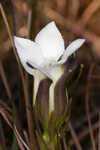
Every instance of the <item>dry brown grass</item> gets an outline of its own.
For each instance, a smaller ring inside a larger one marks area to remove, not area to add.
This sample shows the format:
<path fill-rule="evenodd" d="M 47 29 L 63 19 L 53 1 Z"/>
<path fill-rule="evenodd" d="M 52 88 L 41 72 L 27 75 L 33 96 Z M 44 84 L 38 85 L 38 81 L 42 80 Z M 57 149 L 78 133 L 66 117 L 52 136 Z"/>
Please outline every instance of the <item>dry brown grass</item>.
<path fill-rule="evenodd" d="M 90 95 L 94 93 L 93 88 L 100 83 L 100 76 L 99 78 L 100 72 L 100 67 L 98 63 L 100 58 L 100 4 L 100 0 L 51 0 L 53 1 L 47 0 L 38 0 L 35 4 L 31 5 L 29 0 L 15 0 L 14 3 L 14 12 L 11 11 L 11 5 L 5 0 L 6 1 L 2 4 L 7 16 L 7 19 L 9 23 L 12 34 L 13 36 L 16 29 L 16 35 L 24 37 L 29 37 L 33 38 L 40 29 L 42 27 L 50 21 L 53 20 L 56 22 L 60 29 L 62 33 L 65 40 L 65 43 L 67 43 L 78 37 L 85 38 L 87 39 L 86 46 L 85 45 L 79 53 L 78 51 L 78 58 L 81 62 L 86 64 L 90 69 L 90 71 L 92 67 L 93 71 L 88 73 L 87 82 L 91 82 L 91 86 L 89 88 L 88 86 L 83 84 L 79 86 L 80 90 L 77 92 L 76 96 L 81 93 L 81 96 L 85 95 L 84 99 L 86 95 L 86 106 L 85 104 L 86 112 L 86 116 L 79 120 L 81 121 L 80 125 L 73 126 L 73 123 L 69 125 L 69 130 L 72 135 L 72 137 L 70 141 L 71 145 L 76 145 L 76 148 L 80 150 L 82 149 L 80 142 L 80 141 L 84 141 L 85 137 L 87 137 L 87 135 L 90 135 L 91 139 L 92 147 L 93 150 L 97 150 L 95 145 L 100 145 L 98 141 L 98 144 L 97 144 L 94 137 L 98 137 L 94 135 L 95 129 L 96 131 L 99 127 L 98 125 L 98 121 L 92 125 L 91 124 L 92 117 L 93 118 L 99 115 L 100 115 L 99 110 L 95 109 L 94 110 L 92 105 L 92 113 L 89 112 L 89 108 L 87 107 L 91 107 L 88 102 L 90 98 Z M 3 67 L 2 62 L 6 62 L 6 58 L 10 57 L 12 51 L 13 44 L 10 42 L 8 34 L 5 26 L 3 20 L 2 15 L 0 15 L 0 65 L 1 63 L 0 69 L 0 73 L 2 77 L 3 82 L 6 88 L 6 91 L 9 97 L 11 97 L 11 93 L 10 90 Z M 84 122 L 88 122 L 89 128 L 88 130 L 88 127 L 78 134 L 74 131 L 78 128 L 83 127 Z M 33 12 L 31 17 L 32 17 L 32 25 L 30 28 L 30 22 L 28 16 L 31 11 Z M 93 66 L 95 66 L 93 69 L 90 62 L 93 62 Z M 29 35 L 30 31 L 32 31 L 31 36 Z M 93 82 L 94 78 L 97 81 Z M 95 73 L 95 67 L 97 71 Z M 91 54 L 93 57 L 90 58 Z M 85 93 L 84 89 L 86 89 Z M 96 99 L 97 101 L 97 97 L 96 95 Z"/>

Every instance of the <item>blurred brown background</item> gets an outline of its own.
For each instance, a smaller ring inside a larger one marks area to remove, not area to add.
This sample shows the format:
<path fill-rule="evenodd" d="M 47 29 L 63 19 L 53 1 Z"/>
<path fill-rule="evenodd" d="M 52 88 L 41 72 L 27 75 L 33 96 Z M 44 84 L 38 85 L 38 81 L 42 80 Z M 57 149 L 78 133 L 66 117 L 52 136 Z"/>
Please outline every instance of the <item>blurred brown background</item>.
<path fill-rule="evenodd" d="M 85 38 L 86 42 L 80 49 L 77 53 L 77 58 L 79 62 L 84 64 L 84 70 L 80 80 L 73 92 L 72 114 L 71 121 L 69 125 L 69 129 L 72 137 L 70 141 L 70 144 L 75 146 L 77 150 L 86 149 L 92 149 L 96 150 L 97 148 L 100 149 L 100 140 L 99 142 L 100 136 L 100 109 L 100 66 L 100 0 L 41 0 L 4 0 L 2 2 L 12 33 L 12 35 L 16 34 L 17 36 L 24 37 L 28 37 L 32 39 L 35 37 L 37 32 L 39 32 L 42 27 L 52 20 L 54 20 L 59 28 L 62 34 L 65 41 L 65 45 L 66 45 L 73 40 L 77 38 Z M 13 90 L 16 85 L 17 80 L 16 75 L 16 67 L 17 65 L 12 52 L 12 48 L 6 28 L 1 13 L 0 15 L 0 61 L 1 65 L 0 70 L 2 80 L 0 89 L 2 93 L 0 97 L 5 99 L 5 95 L 9 97 L 10 96 L 10 92 L 9 85 Z M 9 78 L 9 83 L 7 81 Z M 1 87 L 5 86 L 6 88 Z"/>
<path fill-rule="evenodd" d="M 32 10 L 31 22 L 32 22 L 30 36 L 33 40 L 38 31 L 46 24 L 52 20 L 56 22 L 60 29 L 65 40 L 65 43 L 67 43 L 78 37 L 82 37 L 87 39 L 87 43 L 91 43 L 91 47 L 89 51 L 90 51 L 96 54 L 93 55 L 100 55 L 99 49 L 100 47 L 99 37 L 100 33 L 100 27 L 99 29 L 100 21 L 99 17 L 100 15 L 100 0 L 85 0 L 87 1 L 81 0 L 60 0 L 62 1 L 56 0 L 51 0 L 53 1 L 45 0 L 36 0 L 38 1 L 32 0 L 5 0 L 4 2 L 3 0 L 3 5 L 6 12 L 7 18 L 13 33 L 16 29 L 16 33 L 18 36 L 22 36 L 24 37 L 28 36 L 28 27 L 29 17 Z M 9 51 L 10 45 L 7 33 L 1 16 L 0 17 L 0 44 L 1 42 L 0 51 L 0 56 L 3 57 L 2 53 L 5 53 Z M 13 8 L 11 4 L 11 3 L 13 3 Z"/>

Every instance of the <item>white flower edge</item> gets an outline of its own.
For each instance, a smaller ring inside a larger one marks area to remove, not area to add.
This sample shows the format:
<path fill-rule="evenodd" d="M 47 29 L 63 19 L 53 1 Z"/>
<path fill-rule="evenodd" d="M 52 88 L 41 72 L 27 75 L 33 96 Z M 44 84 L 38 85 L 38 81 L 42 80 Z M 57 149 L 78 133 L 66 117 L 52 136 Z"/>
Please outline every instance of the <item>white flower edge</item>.
<path fill-rule="evenodd" d="M 43 62 L 43 57 L 41 57 L 42 53 L 40 56 L 40 52 L 41 53 L 39 45 L 32 41 L 27 39 L 21 38 L 15 36 L 14 38 L 15 46 L 16 46 L 18 55 L 20 59 L 21 63 L 26 71 L 33 76 L 34 76 L 34 92 L 33 101 L 33 105 L 35 104 L 37 92 L 38 92 L 38 88 L 41 81 L 42 80 L 47 77 L 42 73 L 40 72 L 42 71 L 39 71 L 30 67 L 27 63 L 29 63 L 28 60 L 29 58 L 29 60 L 34 62 L 35 60 L 35 63 L 39 64 L 39 62 Z M 33 56 L 38 55 L 39 55 L 37 59 Z M 36 64 L 36 67 L 35 65 L 32 67 L 38 68 Z"/>
<path fill-rule="evenodd" d="M 43 28 L 37 35 L 35 39 L 35 42 L 27 39 L 16 37 L 14 37 L 14 40 L 18 55 L 19 55 L 21 62 L 24 67 L 24 68 L 29 74 L 34 75 L 34 73 L 33 69 L 28 66 L 27 63 L 28 62 L 29 64 L 37 69 L 44 74 L 49 78 L 54 81 L 56 79 L 55 74 L 57 75 L 57 70 L 59 74 L 58 68 L 60 64 L 60 66 L 67 61 L 68 57 L 72 55 L 76 50 L 80 48 L 85 41 L 85 39 L 78 39 L 74 41 L 65 49 L 64 48 L 64 41 L 61 35 L 54 22 L 52 21 Z M 52 48 L 51 45 L 55 47 L 53 47 L 53 51 L 49 52 L 50 51 L 49 47 Z M 46 47 L 44 44 L 47 42 Z M 59 62 L 59 58 L 61 57 L 61 59 Z M 51 37 L 54 37 L 54 40 L 53 38 Z M 57 46 L 54 46 L 55 44 Z M 49 40 L 48 38 L 49 36 Z M 53 41 L 51 40 L 53 39 Z M 58 55 L 57 53 L 58 51 Z M 54 58 L 53 56 L 54 54 Z M 59 76 L 58 74 L 58 78 Z M 50 55 L 47 55 L 48 54 Z M 61 72 L 60 73 L 61 75 Z"/>
<path fill-rule="evenodd" d="M 73 43 L 69 44 L 69 45 L 64 52 L 61 59 L 58 63 L 58 64 L 62 64 L 66 62 L 69 56 L 70 56 L 81 47 L 86 40 L 84 39 L 77 39 L 73 41 L 71 42 Z"/>
<path fill-rule="evenodd" d="M 44 28 L 40 30 L 40 32 L 36 35 L 35 42 L 39 44 L 41 48 L 43 56 L 45 56 L 43 57 L 47 59 L 51 58 L 57 61 L 59 58 L 63 53 L 65 49 L 64 46 L 64 40 L 61 34 L 54 21 L 51 21 L 51 22 L 47 24 Z"/>
<path fill-rule="evenodd" d="M 36 43 L 28 39 L 22 38 L 21 38 L 14 36 L 14 40 L 15 46 L 17 50 L 18 55 L 22 64 L 24 68 L 29 74 L 33 75 L 33 71 L 27 64 L 27 60 L 33 61 L 34 62 L 38 65 L 41 65 L 39 64 L 43 63 L 44 60 L 42 54 L 40 46 Z"/>

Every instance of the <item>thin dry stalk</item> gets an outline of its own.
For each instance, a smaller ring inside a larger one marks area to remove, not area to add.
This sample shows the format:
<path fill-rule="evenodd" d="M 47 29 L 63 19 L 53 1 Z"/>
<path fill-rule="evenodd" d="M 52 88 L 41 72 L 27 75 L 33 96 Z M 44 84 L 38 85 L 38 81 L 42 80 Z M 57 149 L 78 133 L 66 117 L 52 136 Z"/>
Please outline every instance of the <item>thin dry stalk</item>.
<path fill-rule="evenodd" d="M 70 20 L 65 18 L 59 14 L 59 13 L 52 9 L 48 7 L 45 7 L 44 10 L 45 15 L 52 20 L 56 20 L 56 22 L 66 29 L 71 31 L 71 33 L 74 33 L 76 35 L 82 35 L 82 36 L 90 41 L 91 41 L 91 44 L 92 42 L 95 49 L 95 53 L 96 51 L 99 56 L 100 54 L 99 50 L 100 48 L 100 37 L 96 35 L 97 34 L 91 32 L 86 29 L 85 30 L 82 26 L 81 28 L 82 24 L 77 23 L 73 22 Z M 8 50 L 6 47 L 5 51 L 9 51 Z M 11 47 L 10 44 L 8 47 Z M 3 57 L 1 56 L 0 56 L 1 59 Z"/>
<path fill-rule="evenodd" d="M 68 5 L 68 18 L 66 19 L 70 18 L 68 19 L 76 19 L 77 15 L 78 15 L 78 11 L 80 6 L 80 1 L 78 0 L 69 0 Z"/>
<path fill-rule="evenodd" d="M 5 42 L 4 41 L 2 45 L 0 45 L 0 60 L 2 61 L 6 59 L 10 54 L 12 46 L 10 41 L 8 37 L 7 40 Z M 17 32 L 19 36 L 27 36 L 28 35 L 27 31 L 28 33 L 27 28 L 24 24 L 22 27 L 21 26 Z M 22 34 L 22 32 L 23 28 L 24 30 Z"/>
<path fill-rule="evenodd" d="M 63 140 L 64 150 L 67 150 L 68 149 L 66 143 L 65 137 L 63 137 Z"/>
<path fill-rule="evenodd" d="M 1 146 L 3 150 L 7 150 L 6 143 L 5 139 L 6 140 L 4 133 L 3 127 L 2 126 L 2 122 L 0 120 L 0 138 Z"/>
<path fill-rule="evenodd" d="M 71 20 L 66 19 L 54 10 L 48 7 L 47 6 L 44 10 L 45 14 L 47 17 L 48 18 L 52 20 L 56 20 L 56 22 L 66 29 L 70 31 L 70 32 L 76 34 L 74 35 L 80 36 L 80 35 L 86 39 L 87 39 L 92 43 L 94 48 L 95 48 L 95 52 L 100 56 L 100 50 L 99 52 L 100 48 L 100 37 L 95 34 L 96 33 L 91 32 L 88 30 L 83 28 L 83 26 L 81 24 L 74 22 Z"/>
<path fill-rule="evenodd" d="M 91 141 L 93 149 L 94 150 L 96 150 L 96 145 L 93 131 L 90 117 L 89 110 L 89 87 L 90 81 L 89 83 L 90 79 L 89 76 L 91 75 L 94 67 L 94 65 L 93 63 L 90 67 L 90 69 L 88 75 L 88 81 L 86 91 L 85 100 L 86 110 L 86 114 L 87 116 L 89 129 Z"/>
<path fill-rule="evenodd" d="M 28 14 L 27 25 L 27 29 L 28 33 L 27 38 L 31 37 L 30 36 L 31 25 L 32 19 L 32 10 L 29 10 Z"/>
<path fill-rule="evenodd" d="M 89 78 L 96 79 L 100 80 L 100 76 L 98 75 L 99 76 L 95 75 L 91 75 L 90 77 L 89 75 Z"/>
<path fill-rule="evenodd" d="M 62 1 L 56 0 L 57 6 L 57 11 L 63 15 L 64 13 L 64 12 L 66 5 L 67 1 L 65 0 L 60 0 Z"/>
<path fill-rule="evenodd" d="M 8 81 L 7 80 L 7 79 L 3 66 L 2 62 L 0 62 L 0 71 L 1 77 L 5 87 L 7 94 L 9 98 L 10 100 L 12 96 L 12 95 L 9 85 Z"/>
<path fill-rule="evenodd" d="M 12 116 L 8 116 L 10 115 L 2 108 L 0 108 L 0 113 L 6 122 L 9 126 L 10 127 L 12 128 L 11 117 Z"/>
<path fill-rule="evenodd" d="M 19 146 L 20 150 L 25 150 L 24 146 L 22 144 L 18 138 L 17 135 L 15 135 Z"/>
<path fill-rule="evenodd" d="M 25 100 L 26 108 L 27 119 L 28 123 L 28 128 L 30 137 L 30 141 L 31 149 L 33 149 L 37 150 L 37 147 L 35 142 L 36 140 L 33 133 L 34 133 L 33 122 L 33 117 L 31 111 L 28 109 L 27 108 L 30 108 L 30 102 L 28 93 L 26 81 L 25 82 L 24 76 L 20 63 L 20 61 L 15 48 L 13 39 L 10 29 L 7 19 L 6 15 L 3 8 L 2 4 L 0 4 L 0 9 L 4 22 L 6 26 L 7 31 L 11 42 L 11 44 L 13 48 L 14 53 L 16 57 L 16 61 L 17 59 L 19 69 L 21 76 L 23 87 Z"/>
<path fill-rule="evenodd" d="M 73 128 L 71 123 L 69 123 L 68 126 L 70 130 L 73 140 L 76 146 L 77 150 L 82 150 L 82 148 L 80 144 L 79 140 Z"/>
<path fill-rule="evenodd" d="M 98 128 L 98 150 L 100 150 L 100 110 L 98 114 L 99 114 L 99 122 L 98 125 L 99 123 Z"/>
<path fill-rule="evenodd" d="M 6 122 L 9 126 L 14 131 L 14 133 L 17 139 L 18 143 L 21 150 L 25 150 L 25 148 L 26 148 L 27 150 L 30 150 L 27 144 L 26 144 L 20 135 L 15 125 L 14 125 L 14 127 L 13 127 L 13 119 L 12 116 L 9 114 L 9 112 L 6 111 L 6 108 L 1 105 L 0 105 L 0 113 Z M 1 126 L 0 126 L 0 129 L 1 129 Z M 24 148 L 24 147 L 26 147 Z M 3 140 L 3 139 L 2 140 Z"/>
<path fill-rule="evenodd" d="M 15 49 L 13 40 L 12 36 L 9 25 L 7 19 L 6 15 L 3 8 L 2 4 L 0 2 L 0 9 L 4 22 L 9 36 L 12 47 L 13 47 L 14 53 L 18 62 L 19 62 L 18 55 L 17 57 L 16 49 Z"/>
<path fill-rule="evenodd" d="M 2 108 L 6 108 L 6 112 L 7 111 L 10 113 L 12 113 L 12 111 L 10 107 L 1 99 L 0 100 L 0 110 Z"/>
<path fill-rule="evenodd" d="M 24 137 L 28 144 L 29 142 L 28 134 L 24 129 L 23 133 Z"/>
<path fill-rule="evenodd" d="M 93 0 L 91 3 L 86 9 L 83 13 L 83 14 L 79 22 L 80 22 L 81 25 L 84 26 L 88 23 L 89 20 L 92 16 L 98 9 L 100 6 L 100 0 Z"/>
<path fill-rule="evenodd" d="M 79 142 L 80 141 L 84 140 L 84 138 L 90 134 L 89 129 L 87 128 L 82 132 L 78 135 Z M 93 126 L 93 128 L 92 126 L 93 131 L 97 130 L 99 125 L 98 126 L 98 122 L 96 122 Z M 70 145 L 73 145 L 74 143 L 74 141 L 72 139 L 70 142 Z"/>
<path fill-rule="evenodd" d="M 87 122 L 87 118 L 86 117 L 82 117 L 82 119 L 80 119 L 80 122 L 75 123 L 74 128 L 77 129 L 75 128 L 80 128 L 83 124 Z M 90 117 L 90 119 L 93 119 L 94 118 L 98 115 L 99 109 L 97 109 L 93 112 L 91 112 Z"/>
<path fill-rule="evenodd" d="M 20 143 L 22 143 L 27 150 L 31 150 L 30 149 L 26 143 L 24 141 L 20 135 L 16 127 L 17 126 L 14 126 L 15 134 L 18 139 Z"/>
<path fill-rule="evenodd" d="M 13 30 L 15 36 L 16 34 L 16 23 L 15 14 L 15 10 L 14 1 L 13 0 L 9 0 L 11 6 L 12 16 L 13 26 Z"/>

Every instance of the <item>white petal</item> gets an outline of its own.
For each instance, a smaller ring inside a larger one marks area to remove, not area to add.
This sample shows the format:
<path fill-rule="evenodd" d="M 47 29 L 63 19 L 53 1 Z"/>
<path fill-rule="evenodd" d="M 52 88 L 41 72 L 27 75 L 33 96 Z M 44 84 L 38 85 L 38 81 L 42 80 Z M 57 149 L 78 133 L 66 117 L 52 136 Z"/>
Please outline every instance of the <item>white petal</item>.
<path fill-rule="evenodd" d="M 34 75 L 35 70 L 28 66 L 25 61 L 22 61 L 23 66 L 24 68 L 29 74 Z"/>
<path fill-rule="evenodd" d="M 67 61 L 68 57 L 72 55 L 75 51 L 79 49 L 85 41 L 85 39 L 76 39 L 78 40 L 74 40 L 66 49 L 62 57 L 62 59 L 57 63 L 62 64 Z"/>
<path fill-rule="evenodd" d="M 62 75 L 64 73 L 64 69 L 63 66 L 59 65 L 54 67 L 53 67 L 49 69 L 48 70 L 49 74 L 52 76 L 52 80 L 55 82 L 59 80 L 59 79 Z"/>
<path fill-rule="evenodd" d="M 54 92 L 55 86 L 55 82 L 53 82 L 50 87 L 49 90 L 49 117 L 54 110 Z"/>
<path fill-rule="evenodd" d="M 34 88 L 33 101 L 33 105 L 35 105 L 37 93 L 38 93 L 38 90 L 41 80 L 45 79 L 46 77 L 44 74 L 37 70 L 35 70 L 34 77 Z"/>
<path fill-rule="evenodd" d="M 52 59 L 53 57 L 53 60 L 58 60 L 61 55 L 63 54 L 64 50 L 64 41 L 61 35 L 61 34 L 57 28 L 55 24 L 55 22 L 51 21 L 53 22 L 51 22 L 44 27 L 37 35 L 35 39 L 35 40 L 40 46 L 42 50 L 44 57 L 48 59 Z"/>
<path fill-rule="evenodd" d="M 26 70 L 27 70 L 27 66 L 28 67 L 26 63 L 26 62 L 28 59 L 35 62 L 37 65 L 41 65 L 44 60 L 43 55 L 42 57 L 42 52 L 39 46 L 39 45 L 32 41 L 27 39 L 16 37 L 14 37 L 14 40 L 17 51 L 20 58 L 21 62 Z"/>
<path fill-rule="evenodd" d="M 32 66 L 36 68 L 41 72 L 44 74 L 50 79 L 55 82 L 59 79 L 64 71 L 64 69 L 61 65 L 57 66 L 59 65 L 54 66 L 53 64 L 53 66 L 45 67 L 41 67 L 37 65 L 33 62 L 32 63 L 29 59 L 28 62 L 31 66 Z"/>
<path fill-rule="evenodd" d="M 50 75 L 48 70 L 50 70 L 45 68 L 46 67 L 39 66 L 34 62 L 33 62 L 29 60 L 27 60 L 30 65 L 37 69 L 45 75 L 52 80 L 53 80 L 53 78 L 51 74 Z"/>

